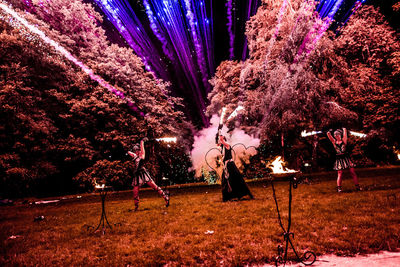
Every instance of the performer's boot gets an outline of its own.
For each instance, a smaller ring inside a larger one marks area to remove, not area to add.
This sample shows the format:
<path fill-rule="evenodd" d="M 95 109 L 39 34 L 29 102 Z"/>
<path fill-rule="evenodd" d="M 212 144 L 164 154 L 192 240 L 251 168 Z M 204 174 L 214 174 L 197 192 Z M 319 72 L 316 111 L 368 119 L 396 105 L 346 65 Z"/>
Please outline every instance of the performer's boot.
<path fill-rule="evenodd" d="M 170 206 L 169 205 L 170 198 L 169 195 L 168 191 L 167 193 L 165 192 L 153 182 L 149 182 L 148 185 L 150 186 L 160 194 L 164 199 L 166 203 L 166 207 Z"/>
<path fill-rule="evenodd" d="M 166 208 L 167 207 L 169 207 L 170 201 L 170 196 L 168 191 L 167 193 L 165 193 Z"/>
<path fill-rule="evenodd" d="M 169 207 L 170 201 L 170 195 L 168 191 L 164 192 L 166 191 L 164 191 L 160 188 L 159 187 L 159 192 L 162 196 L 164 199 L 166 203 L 166 207 Z M 160 192 L 161 190 L 161 194 Z"/>
<path fill-rule="evenodd" d="M 362 191 L 362 189 L 359 184 L 356 184 L 355 187 L 356 187 L 356 191 Z"/>
<path fill-rule="evenodd" d="M 342 186 L 337 186 L 337 192 L 340 193 L 342 192 Z"/>

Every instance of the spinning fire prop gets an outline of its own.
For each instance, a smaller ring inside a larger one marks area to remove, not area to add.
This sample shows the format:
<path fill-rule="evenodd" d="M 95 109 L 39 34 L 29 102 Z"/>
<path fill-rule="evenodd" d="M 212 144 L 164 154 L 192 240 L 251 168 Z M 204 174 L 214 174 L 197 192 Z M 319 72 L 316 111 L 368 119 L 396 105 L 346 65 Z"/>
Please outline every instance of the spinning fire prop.
<path fill-rule="evenodd" d="M 176 137 L 165 137 L 163 138 L 158 138 L 154 140 L 158 141 L 162 141 L 168 143 L 176 143 L 177 139 Z"/>
<path fill-rule="evenodd" d="M 216 136 L 215 141 L 218 145 L 218 137 L 220 136 L 222 128 L 223 128 L 223 123 L 226 112 L 226 107 L 223 107 L 221 113 L 220 122 L 219 120 L 218 130 Z M 238 115 L 239 111 L 243 110 L 244 108 L 243 106 L 239 105 L 230 115 L 227 119 L 226 121 L 230 121 L 229 120 L 234 118 Z"/>
<path fill-rule="evenodd" d="M 239 105 L 231 114 L 227 119 L 227 121 L 228 121 L 233 118 L 237 116 L 239 111 L 243 110 L 244 108 L 244 107 Z"/>
<path fill-rule="evenodd" d="M 304 137 L 320 134 L 325 133 L 322 131 L 314 131 L 308 132 L 305 130 L 304 129 L 301 133 L 301 136 Z M 357 137 L 364 138 L 367 136 L 366 134 L 353 131 L 349 131 L 350 134 Z"/>
<path fill-rule="evenodd" d="M 306 132 L 306 130 L 304 130 L 301 132 L 301 136 L 304 137 L 315 135 L 317 134 L 321 134 L 323 132 L 321 131 L 316 131 Z"/>

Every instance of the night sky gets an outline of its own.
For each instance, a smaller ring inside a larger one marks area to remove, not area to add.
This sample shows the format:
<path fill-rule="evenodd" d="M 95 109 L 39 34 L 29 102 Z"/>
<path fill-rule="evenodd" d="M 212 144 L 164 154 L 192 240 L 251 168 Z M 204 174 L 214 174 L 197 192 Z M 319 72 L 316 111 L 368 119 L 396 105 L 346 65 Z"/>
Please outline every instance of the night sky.
<path fill-rule="evenodd" d="M 213 32 L 214 56 L 214 66 L 216 67 L 224 60 L 229 60 L 229 35 L 227 29 L 227 13 L 225 5 L 226 1 L 218 1 L 214 0 L 212 3 Z M 190 120 L 197 126 L 201 126 L 205 123 L 201 119 L 199 113 L 202 111 L 192 108 L 196 106 L 195 101 L 194 103 L 192 93 L 181 86 L 175 86 L 181 82 L 181 74 L 175 72 L 171 65 L 166 64 L 171 77 L 171 90 L 174 96 L 184 97 L 186 108 L 184 111 Z M 244 34 L 245 28 L 245 24 L 247 17 L 244 4 L 248 1 L 236 1 L 237 5 L 233 0 L 233 8 L 235 21 L 233 29 L 235 36 L 234 48 L 235 60 L 242 60 L 245 43 L 245 38 Z M 381 12 L 385 15 L 391 26 L 398 31 L 400 23 L 399 16 L 393 10 L 392 6 L 399 1 L 391 0 L 367 0 L 365 4 L 369 4 L 380 8 Z M 143 0 L 131 0 L 130 3 L 133 10 L 144 26 L 147 32 L 151 33 L 152 31 L 149 25 L 149 21 L 143 5 Z M 109 20 L 104 17 L 104 27 L 111 42 L 127 47 L 127 44 Z M 340 20 L 349 10 L 353 5 L 356 0 L 345 0 L 335 17 L 336 20 Z M 150 35 L 152 42 L 159 51 L 161 55 L 163 54 L 160 42 L 155 35 Z M 203 97 L 207 105 L 206 93 L 203 87 Z M 104 13 L 94 4 L 98 12 L 102 14 Z M 165 56 L 161 59 L 165 62 L 169 61 Z M 210 5 L 210 0 L 205 0 L 206 4 Z M 337 25 L 333 24 L 331 28 L 335 29 Z M 94 3 L 90 0 L 84 0 L 87 2 Z M 259 5 L 262 0 L 258 0 Z M 245 51 L 248 56 L 247 48 Z"/>

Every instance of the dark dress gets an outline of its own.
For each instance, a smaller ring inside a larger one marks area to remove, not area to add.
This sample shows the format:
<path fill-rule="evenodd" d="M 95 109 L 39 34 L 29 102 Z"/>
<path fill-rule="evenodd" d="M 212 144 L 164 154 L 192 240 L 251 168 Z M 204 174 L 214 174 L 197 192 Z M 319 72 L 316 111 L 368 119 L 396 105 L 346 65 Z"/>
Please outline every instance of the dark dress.
<path fill-rule="evenodd" d="M 133 178 L 132 185 L 133 186 L 140 186 L 148 182 L 152 181 L 152 179 L 150 175 L 144 166 L 144 161 L 138 156 L 134 158 L 134 166 L 133 170 L 131 170 Z"/>
<path fill-rule="evenodd" d="M 253 197 L 242 176 L 234 162 L 232 156 L 232 148 L 227 149 L 223 146 L 224 157 L 223 159 L 224 165 L 224 169 L 222 175 L 222 182 L 221 180 L 223 201 L 227 201 L 236 198 L 240 199 L 242 197 L 248 195 L 252 198 Z"/>
<path fill-rule="evenodd" d="M 339 144 L 334 143 L 334 147 L 336 151 L 336 159 L 334 165 L 334 170 L 343 170 L 349 168 L 356 167 L 350 158 L 350 157 L 346 151 L 346 145 L 343 141 Z"/>

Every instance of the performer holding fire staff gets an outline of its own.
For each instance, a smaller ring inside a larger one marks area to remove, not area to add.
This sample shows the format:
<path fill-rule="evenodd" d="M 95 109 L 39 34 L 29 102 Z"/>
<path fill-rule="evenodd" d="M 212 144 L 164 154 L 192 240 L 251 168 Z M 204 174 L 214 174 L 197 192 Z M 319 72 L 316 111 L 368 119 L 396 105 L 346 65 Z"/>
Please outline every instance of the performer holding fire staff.
<path fill-rule="evenodd" d="M 337 192 L 342 192 L 342 182 L 343 170 L 349 169 L 351 175 L 355 184 L 356 190 L 360 191 L 361 189 L 359 185 L 358 178 L 355 172 L 354 168 L 355 166 L 351 159 L 346 150 L 347 142 L 347 131 L 344 127 L 343 130 L 337 129 L 339 130 L 334 131 L 334 136 L 333 138 L 329 130 L 326 134 L 332 143 L 336 151 L 336 160 L 334 164 L 334 170 L 337 170 L 338 174 L 337 181 Z M 343 133 L 343 138 L 342 136 Z"/>
<path fill-rule="evenodd" d="M 248 195 L 251 199 L 255 199 L 254 198 L 237 167 L 234 162 L 232 156 L 232 149 L 230 145 L 226 141 L 225 136 L 219 134 L 219 146 L 220 144 L 223 152 L 223 159 L 224 167 L 222 175 L 222 179 L 221 183 L 222 187 L 222 196 L 224 202 L 236 198 L 240 199 L 244 196 Z"/>
<path fill-rule="evenodd" d="M 164 199 L 166 203 L 166 207 L 170 206 L 169 205 L 169 199 L 170 201 L 169 195 L 164 192 L 161 188 L 157 186 L 144 166 L 145 152 L 144 142 L 148 140 L 146 137 L 140 141 L 140 146 L 136 144 L 133 149 L 133 152 L 129 151 L 128 153 L 133 159 L 135 166 L 134 170 L 132 171 L 133 179 L 132 185 L 133 187 L 133 194 L 135 206 L 135 211 L 137 211 L 139 206 L 139 189 L 142 185 L 146 184 L 158 192 Z"/>

